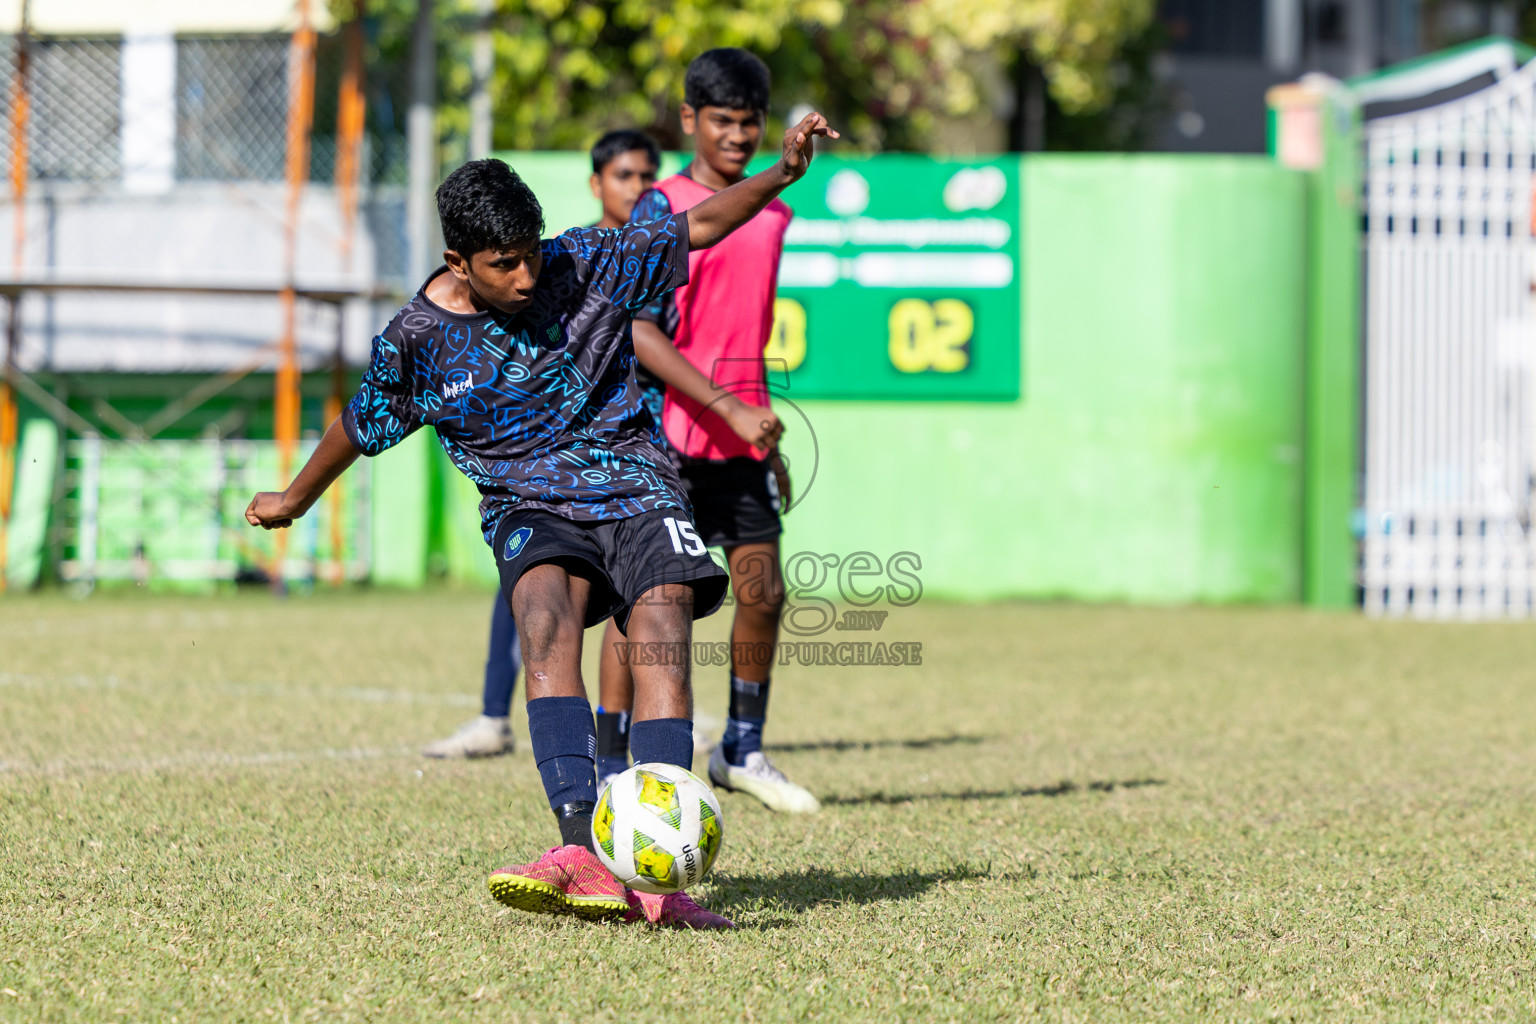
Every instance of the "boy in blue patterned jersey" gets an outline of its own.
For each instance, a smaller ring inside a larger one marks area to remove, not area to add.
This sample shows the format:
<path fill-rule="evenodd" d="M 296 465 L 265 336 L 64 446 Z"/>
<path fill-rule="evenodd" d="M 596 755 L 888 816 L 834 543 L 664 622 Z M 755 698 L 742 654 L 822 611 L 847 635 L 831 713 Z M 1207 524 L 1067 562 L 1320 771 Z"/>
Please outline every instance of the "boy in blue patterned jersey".
<path fill-rule="evenodd" d="M 270 529 L 290 526 L 360 454 L 377 455 L 425 424 L 432 424 L 447 454 L 482 491 L 482 525 L 519 630 L 527 673 L 527 708 L 534 755 L 564 843 L 532 863 L 500 869 L 489 878 L 493 895 L 516 909 L 599 918 L 642 915 L 651 922 L 689 927 L 732 927 L 679 892 L 663 897 L 630 892 L 604 869 L 589 846 L 596 794 L 594 720 L 580 672 L 582 630 L 613 615 L 629 640 L 683 653 L 636 667 L 631 749 L 636 759 L 692 767 L 691 620 L 714 610 L 724 597 L 725 579 L 694 535 L 678 475 L 652 441 L 652 419 L 638 397 L 628 323 L 630 312 L 688 281 L 688 252 L 714 245 L 750 219 L 806 171 L 816 136 L 837 137 L 820 114 L 811 114 L 786 132 L 782 157 L 772 168 L 719 192 L 681 214 L 616 230 L 581 228 L 542 242 L 543 214 L 533 193 L 504 163 L 472 161 L 449 176 L 437 192 L 447 260 L 378 337 L 360 389 L 286 491 L 257 493 L 245 513 L 250 524 Z"/>
<path fill-rule="evenodd" d="M 510 721 L 510 707 L 516 679 L 522 664 L 520 644 L 509 606 L 499 592 L 493 602 L 488 650 L 484 673 L 481 713 L 445 738 L 428 744 L 421 753 L 436 758 L 488 757 L 509 753 L 515 748 Z M 602 215 L 594 228 L 621 228 L 627 223 L 636 200 L 655 184 L 661 154 L 657 143 L 644 133 L 630 128 L 606 132 L 590 150 L 592 170 L 590 185 L 594 197 L 600 201 Z M 627 734 L 630 694 L 626 687 L 622 714 L 608 714 L 598 707 L 597 758 L 601 778 L 604 766 L 618 759 L 627 768 Z M 655 420 L 660 423 L 660 391 L 647 389 L 645 380 L 636 380 Z M 637 364 L 637 379 L 646 372 Z"/>

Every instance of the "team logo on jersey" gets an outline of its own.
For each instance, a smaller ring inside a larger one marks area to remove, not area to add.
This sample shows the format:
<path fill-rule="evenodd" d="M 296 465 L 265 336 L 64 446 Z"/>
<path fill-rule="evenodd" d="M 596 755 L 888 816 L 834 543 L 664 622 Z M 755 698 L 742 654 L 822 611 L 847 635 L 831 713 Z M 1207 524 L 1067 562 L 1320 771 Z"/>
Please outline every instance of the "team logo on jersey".
<path fill-rule="evenodd" d="M 531 537 L 532 529 L 527 527 L 523 527 L 514 531 L 508 536 L 505 547 L 504 558 L 510 562 L 523 548 Z"/>
<path fill-rule="evenodd" d="M 539 323 L 534 329 L 532 342 L 549 350 L 560 350 L 566 348 L 569 340 L 558 317 L 553 317 Z"/>

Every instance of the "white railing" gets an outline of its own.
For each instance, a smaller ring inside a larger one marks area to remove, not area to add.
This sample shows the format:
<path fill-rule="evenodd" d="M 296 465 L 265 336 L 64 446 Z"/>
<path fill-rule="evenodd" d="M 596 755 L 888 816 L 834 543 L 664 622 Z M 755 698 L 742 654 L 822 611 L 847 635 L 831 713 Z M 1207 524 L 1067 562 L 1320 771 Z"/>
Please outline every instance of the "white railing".
<path fill-rule="evenodd" d="M 1366 356 L 1363 583 L 1365 608 L 1374 614 L 1453 618 L 1524 617 L 1535 614 L 1536 553 L 1530 533 L 1536 445 L 1531 362 L 1536 345 L 1536 310 L 1533 306 L 1532 191 L 1536 184 L 1536 67 L 1534 63 L 1489 88 L 1438 107 L 1371 121 L 1365 128 Z"/>

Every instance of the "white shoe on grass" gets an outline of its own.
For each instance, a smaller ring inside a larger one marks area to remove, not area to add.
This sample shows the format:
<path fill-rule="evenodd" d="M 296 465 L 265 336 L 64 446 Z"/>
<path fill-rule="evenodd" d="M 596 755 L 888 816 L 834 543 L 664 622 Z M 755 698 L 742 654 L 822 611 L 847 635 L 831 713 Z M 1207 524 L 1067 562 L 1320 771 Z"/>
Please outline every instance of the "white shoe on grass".
<path fill-rule="evenodd" d="M 802 787 L 788 780 L 761 751 L 746 754 L 744 766 L 733 766 L 726 760 L 722 746 L 717 746 L 712 753 L 708 766 L 708 774 L 714 784 L 724 789 L 742 792 L 754 797 L 771 810 L 786 813 L 815 813 L 820 810 L 820 804 L 816 797 Z"/>
<path fill-rule="evenodd" d="M 509 753 L 514 749 L 514 741 L 509 716 L 493 717 L 481 715 L 463 725 L 450 736 L 426 746 L 422 752 L 425 756 L 435 758 L 470 758 L 496 756 Z"/>

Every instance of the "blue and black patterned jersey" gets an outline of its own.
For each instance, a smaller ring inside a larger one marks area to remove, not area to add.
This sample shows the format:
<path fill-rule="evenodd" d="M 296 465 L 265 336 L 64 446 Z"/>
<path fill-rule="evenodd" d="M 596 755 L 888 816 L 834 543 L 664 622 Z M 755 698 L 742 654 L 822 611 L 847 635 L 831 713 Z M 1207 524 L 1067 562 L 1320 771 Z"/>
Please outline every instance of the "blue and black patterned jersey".
<path fill-rule="evenodd" d="M 637 364 L 636 377 L 643 402 L 651 413 L 656 426 L 656 438 L 660 447 L 672 454 L 661 425 L 666 389 L 666 384 L 642 365 Z M 671 293 L 666 291 L 633 313 L 633 319 L 646 320 L 657 324 L 669 339 L 676 335 L 679 317 L 675 303 L 670 301 Z M 630 223 L 642 223 L 672 216 L 669 201 L 664 194 L 651 188 L 642 195 L 631 212 Z"/>
<path fill-rule="evenodd" d="M 677 305 L 670 292 L 661 293 L 634 313 L 634 319 L 644 320 L 657 324 L 668 338 L 676 338 L 680 317 Z M 643 193 L 632 209 L 629 224 L 639 224 L 667 218 L 673 215 L 670 201 L 666 194 L 654 187 Z"/>
<path fill-rule="evenodd" d="M 632 312 L 687 281 L 689 244 L 685 214 L 617 229 L 574 228 L 542 244 L 543 265 L 531 305 L 520 313 L 453 314 L 425 298 L 425 285 L 374 340 L 370 364 L 342 419 L 352 444 L 369 456 L 386 450 L 429 423 L 453 462 L 482 491 L 482 525 L 489 538 L 500 516 L 513 509 L 543 509 L 579 522 L 624 519 L 656 508 L 689 508 L 675 471 L 653 442 L 653 424 L 635 381 L 636 362 L 628 325 Z"/>

